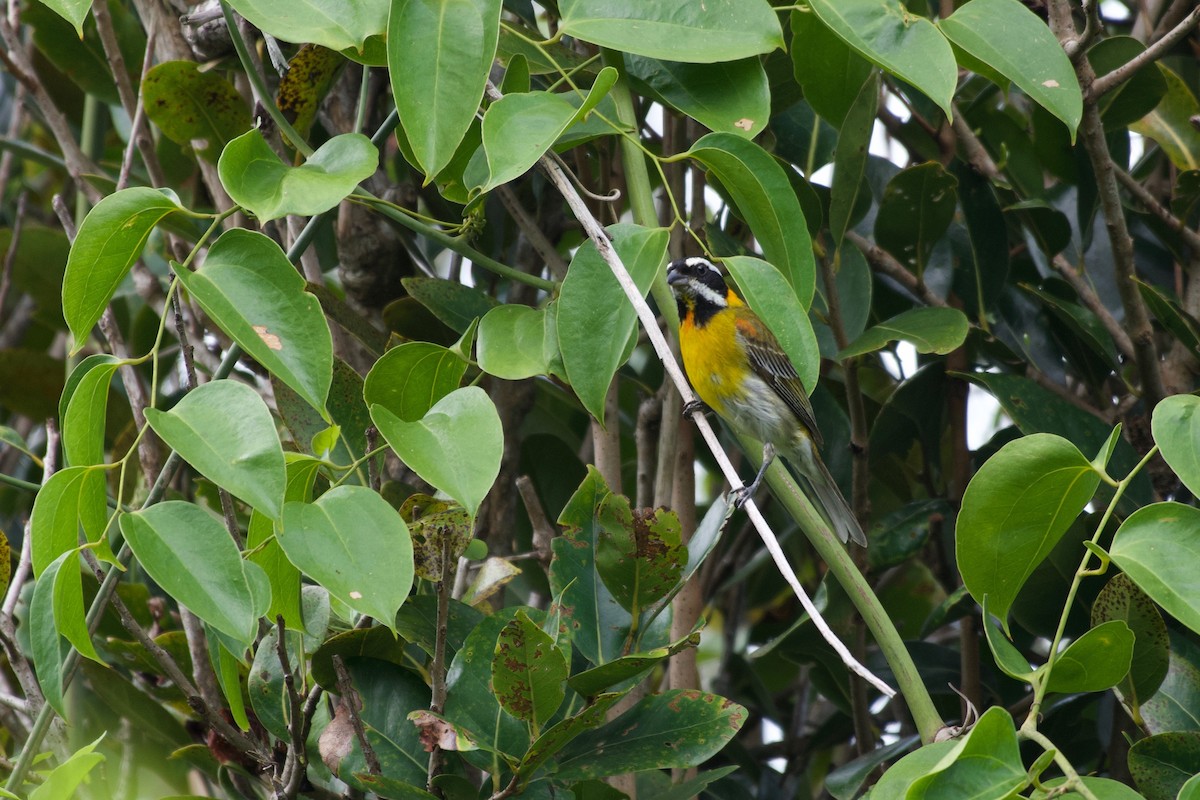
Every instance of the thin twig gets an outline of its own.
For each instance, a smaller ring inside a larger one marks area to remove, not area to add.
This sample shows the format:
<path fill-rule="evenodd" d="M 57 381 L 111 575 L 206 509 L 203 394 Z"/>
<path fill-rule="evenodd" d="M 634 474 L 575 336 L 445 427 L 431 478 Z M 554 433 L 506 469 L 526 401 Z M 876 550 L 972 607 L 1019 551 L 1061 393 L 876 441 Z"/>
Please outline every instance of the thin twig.
<path fill-rule="evenodd" d="M 520 475 L 516 480 L 516 485 L 532 527 L 532 545 L 538 559 L 544 566 L 548 566 L 551 559 L 551 544 L 556 532 L 549 520 L 538 496 L 531 480 L 527 475 Z"/>
<path fill-rule="evenodd" d="M 27 192 L 23 191 L 18 198 L 15 218 L 12 225 L 9 245 L 5 254 L 2 267 L 0 271 L 0 312 L 4 308 L 10 288 L 23 225 L 27 210 Z"/>
<path fill-rule="evenodd" d="M 381 775 L 381 766 L 377 755 L 367 739 L 364 725 L 358 712 L 361 705 L 361 699 L 354 687 L 341 655 L 335 653 L 332 657 L 332 662 L 336 672 L 338 689 L 355 733 L 361 747 L 370 775 Z"/>
<path fill-rule="evenodd" d="M 118 178 L 117 191 L 128 186 L 132 165 L 132 153 L 136 147 L 142 156 L 153 186 L 162 186 L 166 184 L 154 147 L 152 139 L 146 127 L 146 115 L 142 90 L 140 84 L 130 127 L 129 139 Z M 144 77 L 149 70 L 153 61 L 154 47 L 157 32 L 153 19 L 148 24 L 145 54 L 140 75 Z"/>
<path fill-rule="evenodd" d="M 873 269 L 898 283 L 923 303 L 932 307 L 949 307 L 946 301 L 936 295 L 912 272 L 905 267 L 884 249 L 866 239 L 854 231 L 847 230 L 844 237 L 860 249 Z"/>
<path fill-rule="evenodd" d="M 1118 181 L 1145 206 L 1148 211 L 1156 216 L 1161 220 L 1174 232 L 1178 234 L 1193 251 L 1200 251 L 1200 233 L 1189 227 L 1164 206 L 1139 182 L 1123 169 L 1116 167 L 1114 173 Z"/>
<path fill-rule="evenodd" d="M 1195 7 L 1181 22 L 1142 52 L 1118 68 L 1095 79 L 1085 97 L 1085 102 L 1089 100 L 1094 101 L 1130 78 L 1144 66 L 1163 57 L 1168 51 L 1187 36 L 1200 22 L 1200 7 Z"/>
<path fill-rule="evenodd" d="M 513 191 L 507 185 L 501 185 L 495 191 L 523 234 L 541 257 L 555 279 L 560 281 L 566 277 L 567 263 L 535 221 L 521 204 Z"/>
<path fill-rule="evenodd" d="M 302 774 L 306 767 L 306 747 L 303 732 L 304 727 L 302 702 L 290 664 L 286 644 L 286 629 L 283 615 L 278 615 L 276 619 L 276 640 L 277 657 L 282 671 L 285 691 L 289 705 L 288 729 L 290 740 L 287 759 L 280 775 L 285 791 L 291 783 L 290 779 L 292 774 L 289 770 L 298 771 Z"/>

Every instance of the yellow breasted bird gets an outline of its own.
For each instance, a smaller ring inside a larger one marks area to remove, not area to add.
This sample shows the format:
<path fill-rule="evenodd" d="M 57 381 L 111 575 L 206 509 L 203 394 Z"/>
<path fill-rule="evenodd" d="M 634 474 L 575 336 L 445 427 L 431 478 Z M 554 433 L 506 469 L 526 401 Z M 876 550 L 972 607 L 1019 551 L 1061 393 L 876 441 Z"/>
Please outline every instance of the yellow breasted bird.
<path fill-rule="evenodd" d="M 686 373 L 699 398 L 738 431 L 751 435 L 764 443 L 762 468 L 742 497 L 752 495 L 777 452 L 785 457 L 810 483 L 819 506 L 840 540 L 866 545 L 866 539 L 852 511 L 820 457 L 821 439 L 807 395 L 793 365 L 765 323 L 729 288 L 718 269 L 704 258 L 695 257 L 671 262 L 667 275 L 678 304 L 680 320 L 680 346 Z"/>

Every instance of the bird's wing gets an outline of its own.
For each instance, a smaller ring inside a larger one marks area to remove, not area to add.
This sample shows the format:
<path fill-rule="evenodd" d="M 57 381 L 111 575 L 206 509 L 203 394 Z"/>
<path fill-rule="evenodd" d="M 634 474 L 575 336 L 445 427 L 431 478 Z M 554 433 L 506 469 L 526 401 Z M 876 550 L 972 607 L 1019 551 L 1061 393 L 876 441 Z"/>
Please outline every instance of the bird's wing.
<path fill-rule="evenodd" d="M 746 351 L 751 368 L 760 377 L 781 397 L 800 422 L 809 431 L 817 448 L 822 447 L 822 440 L 809 399 L 794 367 L 773 335 L 759 321 L 739 320 L 737 327 L 738 335 Z"/>

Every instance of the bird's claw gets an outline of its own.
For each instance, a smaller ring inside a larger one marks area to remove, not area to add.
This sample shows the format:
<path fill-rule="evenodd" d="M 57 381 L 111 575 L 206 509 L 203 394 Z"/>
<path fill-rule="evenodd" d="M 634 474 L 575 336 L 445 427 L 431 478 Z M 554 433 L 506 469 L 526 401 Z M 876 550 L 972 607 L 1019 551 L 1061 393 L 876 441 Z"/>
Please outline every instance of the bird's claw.
<path fill-rule="evenodd" d="M 741 509 L 746 503 L 752 499 L 759 485 L 757 481 L 749 485 L 744 485 L 736 489 L 731 490 L 730 495 L 730 503 L 734 510 Z"/>
<path fill-rule="evenodd" d="M 697 400 L 691 400 L 684 405 L 682 409 L 682 414 L 685 418 L 691 416 L 697 412 L 707 414 L 710 409 L 703 401 Z"/>

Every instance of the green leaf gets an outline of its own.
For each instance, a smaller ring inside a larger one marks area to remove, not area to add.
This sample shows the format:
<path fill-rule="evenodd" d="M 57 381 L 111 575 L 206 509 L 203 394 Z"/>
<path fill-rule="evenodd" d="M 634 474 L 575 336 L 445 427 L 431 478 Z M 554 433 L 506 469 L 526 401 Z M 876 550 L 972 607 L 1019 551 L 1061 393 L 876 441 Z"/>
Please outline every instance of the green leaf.
<path fill-rule="evenodd" d="M 625 56 L 625 65 L 633 85 L 646 95 L 694 119 L 712 131 L 723 131 L 749 139 L 755 137 L 765 128 L 770 116 L 770 92 L 767 75 L 760 60 L 756 57 L 701 65 L 659 60 L 630 54 Z"/>
<path fill-rule="evenodd" d="M 1200 773 L 1200 731 L 1174 731 L 1145 738 L 1134 742 L 1129 751 L 1128 760 L 1129 772 L 1146 800 L 1174 800 L 1187 782 L 1194 776 Z"/>
<path fill-rule="evenodd" d="M 120 359 L 104 354 L 97 354 L 85 358 L 72 372 L 60 401 L 60 408 L 65 407 L 60 416 L 64 449 L 68 464 L 75 466 L 101 465 L 105 462 L 104 434 L 110 382 L 120 363 Z"/>
<path fill-rule="evenodd" d="M 45 777 L 45 781 L 37 786 L 29 795 L 29 800 L 57 800 L 61 798 L 74 797 L 78 788 L 95 766 L 106 760 L 104 755 L 93 752 L 106 734 L 102 734 L 95 741 L 78 749 L 65 761 L 56 767 Z"/>
<path fill-rule="evenodd" d="M 595 567 L 595 549 L 600 527 L 599 512 L 611 492 L 595 467 L 589 465 L 587 476 L 565 505 L 557 521 L 564 534 L 552 540 L 553 558 L 550 566 L 549 577 L 552 595 L 564 610 L 564 619 L 570 624 L 579 621 L 571 643 L 591 663 L 598 666 L 620 657 L 631 623 L 630 614 L 622 608 L 599 577 Z"/>
<path fill-rule="evenodd" d="M 871 74 L 872 65 L 838 37 L 809 10 L 795 10 L 791 15 L 792 44 L 790 50 L 796 82 L 802 86 L 804 98 L 817 114 L 836 127 L 840 127 L 855 99 Z"/>
<path fill-rule="evenodd" d="M 413 551 L 408 529 L 401 517 L 379 494 L 366 487 L 342 485 L 327 492 L 314 503 L 288 502 L 284 508 L 282 529 L 277 539 L 291 562 L 350 608 L 369 616 L 395 632 L 395 614 L 407 597 L 413 581 Z"/>
<path fill-rule="evenodd" d="M 267 616 L 273 621 L 282 614 L 286 626 L 293 630 L 303 630 L 304 624 L 301 608 L 301 576 L 299 571 L 286 557 L 276 537 L 276 522 L 264 513 L 253 509 L 247 528 L 247 559 L 263 568 L 271 587 L 271 602 Z M 320 461 L 293 453 L 285 455 L 287 480 L 283 502 L 311 502 L 313 485 L 321 465 Z"/>
<path fill-rule="evenodd" d="M 1003 673 L 1014 679 L 1032 684 L 1036 672 L 1030 665 L 1028 661 L 993 622 L 989 607 L 988 597 L 986 595 L 982 600 L 983 612 L 983 625 L 986 639 L 997 666 Z"/>
<path fill-rule="evenodd" d="M 333 361 L 331 333 L 317 299 L 304 291 L 305 282 L 276 243 L 262 234 L 242 229 L 231 229 L 212 245 L 201 268 L 194 273 L 178 267 L 175 271 L 180 281 L 209 317 L 261 365 L 293 389 L 330 421 L 325 406 L 332 378 Z"/>
<path fill-rule="evenodd" d="M 906 341 L 914 345 L 918 352 L 927 353 L 947 354 L 961 346 L 969 332 L 969 323 L 963 312 L 952 308 L 924 307 L 910 310 L 870 328 L 838 355 L 838 361 L 882 349 L 893 341 Z"/>
<path fill-rule="evenodd" d="M 1200 493 L 1200 417 L 1196 416 L 1200 408 L 1200 397 L 1182 394 L 1168 397 L 1155 406 L 1152 417 L 1152 433 L 1163 458 L 1184 484 L 1194 494 Z"/>
<path fill-rule="evenodd" d="M 383 33 L 386 27 L 389 5 L 388 0 L 230 0 L 229 5 L 259 29 L 287 42 L 318 44 L 336 50 L 351 48 L 360 49 L 368 36 Z"/>
<path fill-rule="evenodd" d="M 776 160 L 759 146 L 736 135 L 718 132 L 706 135 L 693 144 L 688 154 L 712 172 L 729 193 L 757 240 L 766 260 L 772 263 L 787 279 L 804 310 L 810 306 L 815 288 L 815 267 L 810 236 L 795 192 L 785 172 Z"/>
<path fill-rule="evenodd" d="M 405 342 L 387 351 L 372 367 L 364 381 L 363 396 L 367 406 L 379 404 L 404 422 L 418 421 L 440 400 L 458 388 L 468 364 L 447 348 L 425 342 Z"/>
<path fill-rule="evenodd" d="M 780 25 L 773 9 L 764 0 L 712 0 L 691 4 L 647 3 L 640 0 L 560 0 L 559 7 L 562 17 L 561 33 L 598 45 L 648 57 L 694 63 L 708 63 L 733 60 L 766 53 L 784 46 Z"/>
<path fill-rule="evenodd" d="M 600 697 L 602 691 L 619 684 L 626 684 L 643 676 L 670 657 L 690 647 L 697 647 L 700 641 L 700 634 L 697 632 L 667 647 L 657 648 L 646 652 L 626 655 L 604 664 L 573 675 L 568 680 L 568 685 L 583 697 Z"/>
<path fill-rule="evenodd" d="M 1135 635 L 1124 621 L 1114 620 L 1095 626 L 1073 642 L 1058 657 L 1048 679 L 1046 691 L 1068 693 L 1104 691 L 1115 686 L 1128 676 L 1133 655 Z"/>
<path fill-rule="evenodd" d="M 1017 85 L 1031 98 L 1066 124 L 1071 133 L 1072 143 L 1082 115 L 1082 97 L 1074 69 L 1058 40 L 1043 21 L 1018 0 L 971 0 L 937 25 L 949 40 L 975 58 L 993 68 Z"/>
<path fill-rule="evenodd" d="M 1138 280 L 1136 284 L 1142 297 L 1148 308 L 1162 326 L 1194 355 L 1200 356 L 1200 325 L 1195 318 L 1180 307 L 1178 301 L 1160 288 Z"/>
<path fill-rule="evenodd" d="M 77 548 L 81 523 L 89 541 L 98 541 L 105 528 L 107 517 L 105 495 L 105 471 L 99 468 L 69 467 L 53 474 L 39 491 L 35 499 L 30 520 L 33 575 L 38 576 L 64 553 Z"/>
<path fill-rule="evenodd" d="M 120 529 L 146 573 L 172 597 L 214 628 L 246 646 L 256 639 L 259 619 L 267 611 L 270 596 L 260 596 L 253 585 L 258 580 L 247 575 L 251 569 L 266 583 L 258 566 L 244 562 L 230 534 L 219 521 L 198 506 L 180 501 L 167 501 L 131 514 L 120 516 Z"/>
<path fill-rule="evenodd" d="M 413 543 L 415 572 L 418 576 L 428 581 L 439 582 L 444 579 L 446 568 L 455 566 L 472 539 L 473 521 L 464 509 L 456 504 L 438 500 L 428 495 L 417 493 L 406 498 L 399 511 L 408 526 Z"/>
<path fill-rule="evenodd" d="M 631 509 L 629 499 L 621 495 L 608 495 L 598 512 L 599 529 L 596 544 L 596 568 L 601 578 L 620 604 L 633 615 L 637 616 L 667 594 L 680 581 L 687 559 L 687 551 L 682 543 L 679 516 L 668 509 Z"/>
<path fill-rule="evenodd" d="M 359 744 L 354 740 L 353 750 L 338 763 L 338 774 L 358 789 L 377 792 L 378 796 L 403 800 L 434 800 L 433 796 L 416 786 L 425 787 L 429 756 L 422 743 L 421 730 L 408 720 L 409 709 L 429 708 L 431 690 L 414 670 L 368 658 L 351 660 L 347 664 L 352 684 L 362 702 L 361 716 L 368 740 L 379 758 L 382 775 L 370 775 Z M 350 739 L 357 740 L 353 733 L 349 732 Z"/>
<path fill-rule="evenodd" d="M 1187 780 L 1180 790 L 1178 796 L 1178 800 L 1200 800 L 1200 773 Z"/>
<path fill-rule="evenodd" d="M 94 648 L 86 620 L 87 611 L 84 601 L 79 555 L 77 549 L 64 553 L 56 562 L 58 569 L 52 564 L 45 574 L 54 573 L 52 595 L 54 623 L 60 635 L 67 639 L 80 654 L 101 664 L 105 663 Z"/>
<path fill-rule="evenodd" d="M 393 93 L 401 124 L 419 167 L 431 178 L 448 165 L 471 125 L 480 104 L 497 49 L 500 23 L 501 0 L 393 0 L 388 24 L 387 57 Z"/>
<path fill-rule="evenodd" d="M 958 201 L 956 189 L 959 181 L 937 162 L 929 162 L 899 171 L 888 183 L 880 203 L 874 226 L 876 242 L 920 277 L 923 273 L 934 247 L 946 232 L 953 218 Z"/>
<path fill-rule="evenodd" d="M 651 769 L 684 768 L 698 765 L 717 753 L 740 729 L 747 716 L 745 708 L 724 698 L 694 690 L 671 690 L 660 694 L 648 696 L 626 712 L 597 730 L 586 732 L 577 737 L 560 752 L 555 778 L 562 780 L 582 780 Z"/>
<path fill-rule="evenodd" d="M 489 106 L 482 123 L 482 150 L 476 153 L 464 172 L 463 181 L 475 191 L 485 193 L 524 174 L 541 158 L 572 124 L 582 119 L 599 103 L 616 81 L 618 71 L 606 66 L 597 76 L 583 103 L 577 106 L 568 100 L 566 95 L 539 91 L 506 95 Z"/>
<path fill-rule="evenodd" d="M 921 741 L 917 735 L 908 735 L 892 743 L 878 747 L 867 753 L 843 764 L 830 771 L 826 779 L 826 789 L 835 800 L 852 800 L 858 797 L 863 787 L 881 767 L 898 756 L 905 754 Z"/>
<path fill-rule="evenodd" d="M 221 182 L 232 199 L 264 222 L 290 215 L 313 216 L 333 208 L 354 190 L 359 183 L 374 174 L 379 164 L 379 153 L 368 137 L 355 133 L 342 134 L 325 141 L 302 165 L 293 167 L 282 162 L 257 129 L 253 129 L 226 144 L 217 164 Z"/>
<path fill-rule="evenodd" d="M 43 4 L 59 15 L 73 26 L 82 40 L 83 34 L 83 23 L 87 16 L 92 4 L 90 0 L 40 0 Z"/>
<path fill-rule="evenodd" d="M 78 553 L 73 549 L 62 554 L 39 575 L 34 585 L 29 607 L 29 619 L 30 655 L 34 665 L 38 682 L 47 703 L 61 715 L 66 716 L 63 695 L 63 672 L 65 659 L 70 651 L 69 644 L 63 635 L 55 618 L 56 593 L 58 574 L 65 562 L 70 561 L 70 569 L 74 569 L 78 576 Z"/>
<path fill-rule="evenodd" d="M 1109 581 L 1094 602 L 1091 613 L 1091 621 L 1094 626 L 1112 620 L 1119 620 L 1126 623 L 1135 636 L 1129 673 L 1116 688 L 1127 706 L 1136 709 L 1155 694 L 1168 674 L 1170 658 L 1170 645 L 1167 627 L 1157 606 L 1125 573 L 1117 573 Z"/>
<path fill-rule="evenodd" d="M 947 116 L 952 116 L 951 105 L 957 81 L 957 66 L 952 48 L 933 23 L 909 10 L 898 0 L 811 0 L 809 5 L 818 18 L 853 49 L 885 71 L 916 87 L 941 108 Z"/>
<path fill-rule="evenodd" d="M 553 320 L 545 309 L 538 309 L 516 304 L 506 304 L 492 309 L 480 320 L 477 353 L 479 367 L 489 374 L 508 380 L 519 380 L 549 373 L 551 361 L 557 353 L 557 327 L 550 327 Z"/>
<path fill-rule="evenodd" d="M 555 754 L 583 732 L 597 728 L 605 722 L 607 713 L 625 694 L 616 692 L 597 696 L 579 712 L 558 722 L 539 736 L 532 744 L 522 759 L 517 771 L 520 776 L 532 775 Z"/>
<path fill-rule="evenodd" d="M 529 722 L 533 731 L 539 731 L 557 711 L 565 696 L 564 682 L 568 674 L 567 659 L 551 637 L 545 633 L 522 612 L 518 612 L 515 618 L 506 624 L 500 633 L 491 662 L 492 684 L 501 707 L 514 717 Z"/>
<path fill-rule="evenodd" d="M 279 109 L 292 123 L 294 129 L 302 138 L 307 136 L 316 117 L 319 107 L 346 63 L 346 55 L 317 45 L 306 44 L 301 46 L 288 61 L 287 71 L 280 77 L 276 95 L 276 102 Z"/>
<path fill-rule="evenodd" d="M 1029 783 L 1020 755 L 1014 724 L 1007 711 L 1000 707 L 991 707 L 982 715 L 966 737 L 955 742 L 954 747 L 943 755 L 928 774 L 912 783 L 907 796 L 932 798 L 945 797 L 1005 798 Z"/>
<path fill-rule="evenodd" d="M 908 791 L 916 781 L 921 779 L 940 763 L 942 759 L 949 751 L 954 750 L 959 746 L 959 741 L 949 740 L 926 745 L 905 756 L 887 770 L 868 795 L 871 800 L 906 797 Z"/>
<path fill-rule="evenodd" d="M 829 225 L 835 251 L 840 249 L 844 235 L 857 206 L 868 159 L 868 150 L 877 116 L 880 78 L 873 70 L 848 109 L 842 124 L 834 153 L 834 171 L 829 203 Z"/>
<path fill-rule="evenodd" d="M 965 585 L 977 601 L 988 596 L 992 610 L 1006 627 L 1006 616 L 1022 585 L 1092 498 L 1101 477 L 1071 442 L 1051 434 L 1035 434 L 1010 442 L 988 460 L 974 476 L 966 489 L 955 532 L 958 565 Z"/>
<path fill-rule="evenodd" d="M 560 291 L 557 322 L 558 344 L 568 379 L 585 408 L 603 425 L 605 397 L 616 371 L 629 355 L 627 345 L 636 325 L 636 314 L 616 279 L 592 242 L 588 241 L 575 252 Z M 607 227 L 614 248 L 632 277 L 640 294 L 644 296 L 664 262 L 669 235 L 667 229 L 652 229 L 626 223 L 620 223 Z"/>
<path fill-rule="evenodd" d="M 147 115 L 169 140 L 182 147 L 193 149 L 197 155 L 212 163 L 216 162 L 223 148 L 231 141 L 252 127 L 250 110 L 241 94 L 219 71 L 202 71 L 200 65 L 191 61 L 169 61 L 155 66 L 146 73 L 142 83 L 143 100 Z"/>
<path fill-rule="evenodd" d="M 819 376 L 820 356 L 818 342 L 809 317 L 804 311 L 799 300 L 779 270 L 769 263 L 756 258 L 745 256 L 731 256 L 722 261 L 736 282 L 741 296 L 759 316 L 776 337 L 788 358 L 796 369 L 802 383 L 809 392 L 815 390 Z"/>
<path fill-rule="evenodd" d="M 142 187 L 121 190 L 104 198 L 91 209 L 81 225 L 69 255 L 62 287 L 63 314 L 74 338 L 74 352 L 78 352 L 86 343 L 93 327 L 99 319 L 132 265 L 140 256 L 153 227 L 172 213 L 183 211 L 173 193 Z"/>
<path fill-rule="evenodd" d="M 1189 121 L 1200 112 L 1200 104 L 1187 84 L 1179 75 L 1160 64 L 1155 63 L 1166 83 L 1166 94 L 1154 110 L 1130 126 L 1131 130 L 1155 141 L 1175 166 L 1181 170 L 1200 170 L 1200 133 Z"/>
<path fill-rule="evenodd" d="M 291 716 L 291 706 L 285 685 L 284 672 L 280 661 L 278 649 L 278 627 L 273 625 L 259 641 L 252 664 L 246 678 L 246 691 L 257 721 L 277 738 L 283 741 L 289 741 L 288 723 Z M 287 631 L 285 638 L 289 666 L 294 677 L 298 665 L 303 664 L 303 656 L 301 648 L 301 635 L 295 631 Z M 297 682 L 301 679 L 293 677 Z"/>
<path fill-rule="evenodd" d="M 246 385 L 233 380 L 221 380 L 204 384 L 191 391 L 169 412 L 146 408 L 146 418 L 156 433 L 185 460 L 206 477 L 273 519 L 279 519 L 286 485 L 285 463 L 282 448 L 269 410 L 258 393 Z"/>
<path fill-rule="evenodd" d="M 1200 556 L 1200 510 L 1171 501 L 1143 507 L 1126 519 L 1115 535 L 1109 553 L 1113 561 L 1148 595 L 1170 615 L 1193 631 L 1200 632 L 1200 577 L 1191 566 L 1193 557 Z"/>
<path fill-rule="evenodd" d="M 380 432 L 404 463 L 423 479 L 461 504 L 473 518 L 498 475 L 503 448 L 503 431 L 494 403 L 483 390 L 477 387 L 466 387 L 452 392 L 441 399 L 419 420 L 408 422 L 399 418 L 382 405 L 375 404 L 370 407 L 371 416 Z"/>
<path fill-rule="evenodd" d="M 438 319 L 458 334 L 465 333 L 473 322 L 498 305 L 494 298 L 476 288 L 466 286 L 457 282 L 443 279 L 417 276 L 402 278 L 402 284 L 411 297 L 415 299 Z"/>
<path fill-rule="evenodd" d="M 1146 800 L 1144 796 L 1128 786 L 1113 779 L 1088 776 L 1081 776 L 1080 780 L 1093 794 L 1099 800 Z M 1036 800 L 1046 800 L 1052 797 L 1059 797 L 1076 798 L 1082 796 L 1075 790 L 1064 795 L 1036 792 L 1030 796 Z M 1042 782 L 1042 787 L 1048 791 L 1061 788 L 1066 779 L 1061 777 Z"/>
<path fill-rule="evenodd" d="M 1136 71 L 1127 79 L 1100 98 L 1099 105 L 1105 128 L 1115 130 L 1133 123 L 1152 112 L 1166 94 L 1167 86 L 1162 73 L 1151 62 Z M 1087 56 L 1098 78 L 1122 66 L 1140 55 L 1146 49 L 1145 45 L 1133 37 L 1125 36 L 1110 36 L 1101 40 L 1088 50 Z"/>

